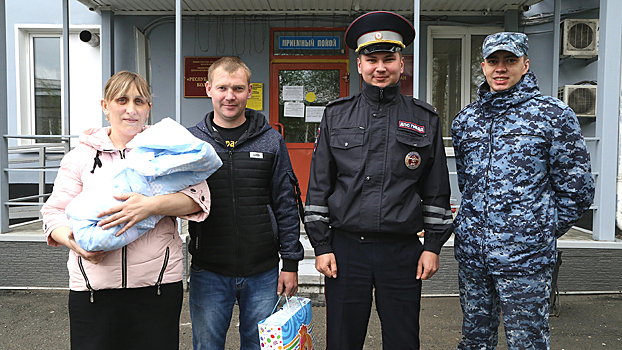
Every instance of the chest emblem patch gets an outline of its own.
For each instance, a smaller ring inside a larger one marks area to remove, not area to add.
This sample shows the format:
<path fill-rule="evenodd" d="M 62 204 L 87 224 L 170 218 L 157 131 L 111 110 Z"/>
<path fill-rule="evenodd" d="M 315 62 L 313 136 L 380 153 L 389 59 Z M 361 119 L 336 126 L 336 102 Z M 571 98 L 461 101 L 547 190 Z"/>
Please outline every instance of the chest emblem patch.
<path fill-rule="evenodd" d="M 408 169 L 413 170 L 417 169 L 420 166 L 421 162 L 421 157 L 419 153 L 415 151 L 411 151 L 406 155 L 405 160 L 405 164 Z"/>
<path fill-rule="evenodd" d="M 425 134 L 425 126 L 419 125 L 415 123 L 406 121 L 401 121 L 400 119 L 399 124 L 399 128 L 411 130 L 421 134 Z"/>

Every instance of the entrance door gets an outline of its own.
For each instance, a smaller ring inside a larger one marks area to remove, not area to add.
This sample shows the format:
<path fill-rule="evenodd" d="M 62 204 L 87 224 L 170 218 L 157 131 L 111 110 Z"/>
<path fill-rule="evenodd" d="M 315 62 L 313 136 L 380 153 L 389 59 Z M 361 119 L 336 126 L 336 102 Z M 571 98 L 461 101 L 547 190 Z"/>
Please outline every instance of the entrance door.
<path fill-rule="evenodd" d="M 485 80 L 480 64 L 483 60 L 481 48 L 486 35 L 504 30 L 503 28 L 487 27 L 429 26 L 428 31 L 428 44 L 427 101 L 437 108 L 442 124 L 443 137 L 451 138 L 451 126 L 454 116 L 464 107 L 477 99 L 477 93 L 478 85 Z M 453 152 L 451 141 L 444 139 L 447 153 Z"/>
<path fill-rule="evenodd" d="M 270 122 L 283 136 L 287 145 L 294 171 L 299 181 L 304 201 L 306 196 L 312 153 L 323 109 L 329 102 L 348 95 L 348 64 L 346 59 L 341 62 L 326 62 L 300 63 L 296 62 L 278 63 L 273 63 L 271 67 L 270 87 Z"/>

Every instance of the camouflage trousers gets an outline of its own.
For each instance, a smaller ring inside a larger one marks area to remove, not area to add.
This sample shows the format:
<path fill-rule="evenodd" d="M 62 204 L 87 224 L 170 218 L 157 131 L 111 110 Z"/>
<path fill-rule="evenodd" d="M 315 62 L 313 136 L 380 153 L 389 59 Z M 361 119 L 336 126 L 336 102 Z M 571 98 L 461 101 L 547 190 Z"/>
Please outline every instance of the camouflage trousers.
<path fill-rule="evenodd" d="M 550 349 L 549 313 L 552 272 L 552 267 L 533 274 L 523 276 L 491 275 L 484 270 L 472 269 L 461 264 L 459 268 L 459 286 L 460 298 L 463 315 L 462 338 L 457 348 L 461 350 L 466 349 L 489 350 L 497 348 L 498 340 L 498 330 L 502 313 L 508 350 L 545 349 Z"/>

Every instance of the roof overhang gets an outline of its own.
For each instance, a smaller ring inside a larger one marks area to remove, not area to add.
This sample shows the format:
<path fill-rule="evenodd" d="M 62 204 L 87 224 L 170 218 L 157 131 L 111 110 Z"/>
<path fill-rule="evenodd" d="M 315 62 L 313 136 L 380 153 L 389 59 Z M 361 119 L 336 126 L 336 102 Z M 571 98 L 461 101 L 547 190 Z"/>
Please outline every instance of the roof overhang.
<path fill-rule="evenodd" d="M 414 0 L 388 0 L 384 1 L 370 0 L 182 0 L 183 15 L 289 15 L 293 14 L 304 15 L 355 15 L 371 11 L 381 10 L 394 12 L 402 14 L 414 14 Z M 518 10 L 522 11 L 543 0 L 447 0 L 420 0 L 420 14 L 431 16 L 467 16 L 500 15 L 509 10 Z M 100 12 L 104 10 L 113 12 L 117 15 L 175 15 L 176 0 L 78 0 L 92 11 Z"/>

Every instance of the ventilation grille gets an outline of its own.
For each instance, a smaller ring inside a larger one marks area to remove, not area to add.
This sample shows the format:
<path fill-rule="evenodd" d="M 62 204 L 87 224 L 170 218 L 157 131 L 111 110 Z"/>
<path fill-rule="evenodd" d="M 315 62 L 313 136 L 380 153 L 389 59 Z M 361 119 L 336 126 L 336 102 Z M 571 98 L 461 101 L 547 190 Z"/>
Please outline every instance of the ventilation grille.
<path fill-rule="evenodd" d="M 599 21 L 598 19 L 567 19 L 562 22 L 562 28 L 561 39 L 562 37 L 561 54 L 562 57 L 573 56 L 579 58 L 590 58 L 598 55 L 598 43 Z"/>
<path fill-rule="evenodd" d="M 566 85 L 559 88 L 558 95 L 559 99 L 563 100 L 570 108 L 572 108 L 576 115 L 582 117 L 596 117 L 596 99 L 597 85 Z"/>

